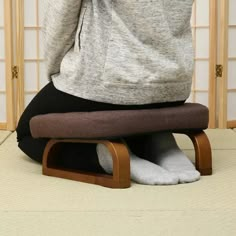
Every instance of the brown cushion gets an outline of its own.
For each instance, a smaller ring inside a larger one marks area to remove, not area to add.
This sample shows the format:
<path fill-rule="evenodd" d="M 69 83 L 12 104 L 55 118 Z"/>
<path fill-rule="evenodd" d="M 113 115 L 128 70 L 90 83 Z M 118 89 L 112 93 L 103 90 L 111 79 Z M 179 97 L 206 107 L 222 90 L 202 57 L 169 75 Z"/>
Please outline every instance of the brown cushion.
<path fill-rule="evenodd" d="M 43 115 L 38 115 L 32 118 L 30 122 L 30 125 L 32 136 L 36 138 L 40 137 L 57 138 L 106 138 L 119 137 L 163 131 L 167 131 L 198 130 L 206 129 L 208 125 L 208 108 L 200 104 L 186 103 L 180 106 L 155 109 L 131 110 L 98 111 L 94 112 L 80 112 L 58 113 L 54 113 Z"/>

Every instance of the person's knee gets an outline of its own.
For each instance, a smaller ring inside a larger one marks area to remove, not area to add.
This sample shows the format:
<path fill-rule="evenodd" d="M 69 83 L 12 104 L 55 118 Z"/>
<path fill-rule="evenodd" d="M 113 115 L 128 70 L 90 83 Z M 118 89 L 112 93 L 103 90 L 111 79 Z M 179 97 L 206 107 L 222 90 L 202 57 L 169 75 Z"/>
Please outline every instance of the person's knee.
<path fill-rule="evenodd" d="M 24 113 L 23 113 L 19 120 L 16 128 L 17 140 L 18 142 L 23 139 L 23 138 L 27 136 L 31 136 L 30 128 L 29 123 L 29 119 L 26 119 L 26 117 L 24 117 Z"/>
<path fill-rule="evenodd" d="M 35 139 L 31 136 L 25 136 L 19 140 L 18 146 L 27 156 L 36 161 L 41 163 L 42 161 L 43 153 L 46 145 L 48 141 L 48 139 L 42 139 L 44 138 L 36 139 Z"/>

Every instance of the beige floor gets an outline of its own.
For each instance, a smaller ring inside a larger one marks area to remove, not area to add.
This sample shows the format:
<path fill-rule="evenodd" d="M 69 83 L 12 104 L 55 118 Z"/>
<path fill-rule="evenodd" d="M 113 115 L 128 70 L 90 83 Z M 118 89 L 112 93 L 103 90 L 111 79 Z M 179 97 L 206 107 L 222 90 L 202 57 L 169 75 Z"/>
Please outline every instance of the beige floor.
<path fill-rule="evenodd" d="M 213 150 L 213 166 L 214 172 L 212 176 L 204 176 L 198 182 L 173 186 L 149 186 L 133 184 L 131 188 L 123 190 L 115 190 L 73 181 L 45 176 L 41 175 L 41 166 L 28 159 L 17 147 L 14 133 L 9 136 L 9 132 L 0 132 L 0 236 L 30 236 L 34 235 L 47 236 L 62 235 L 68 236 L 73 235 L 84 236 L 115 236 L 119 235 L 130 236 L 182 235 L 193 236 L 232 236 L 236 235 L 236 130 L 209 130 L 207 131 Z M 194 154 L 192 145 L 188 138 L 178 134 L 177 138 L 180 145 L 193 161 Z"/>

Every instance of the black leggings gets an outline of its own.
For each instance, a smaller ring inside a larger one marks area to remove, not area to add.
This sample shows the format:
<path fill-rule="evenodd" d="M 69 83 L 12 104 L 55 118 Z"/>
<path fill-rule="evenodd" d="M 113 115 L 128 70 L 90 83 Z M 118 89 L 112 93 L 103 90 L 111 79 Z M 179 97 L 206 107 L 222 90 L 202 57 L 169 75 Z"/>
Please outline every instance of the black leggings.
<path fill-rule="evenodd" d="M 38 162 L 42 162 L 42 157 L 45 146 L 49 139 L 45 138 L 40 138 L 34 139 L 31 135 L 29 124 L 30 119 L 35 116 L 40 114 L 73 112 L 109 110 L 141 109 L 150 108 L 157 108 L 184 104 L 182 102 L 164 103 L 144 105 L 117 105 L 92 101 L 80 98 L 60 91 L 55 88 L 52 82 L 50 82 L 34 97 L 23 113 L 20 119 L 16 130 L 17 134 L 17 139 L 19 148 L 32 159 Z M 95 144 L 71 144 L 67 143 L 61 154 L 60 160 L 62 165 L 68 168 L 72 168 L 95 171 L 102 171 L 98 163 Z"/>

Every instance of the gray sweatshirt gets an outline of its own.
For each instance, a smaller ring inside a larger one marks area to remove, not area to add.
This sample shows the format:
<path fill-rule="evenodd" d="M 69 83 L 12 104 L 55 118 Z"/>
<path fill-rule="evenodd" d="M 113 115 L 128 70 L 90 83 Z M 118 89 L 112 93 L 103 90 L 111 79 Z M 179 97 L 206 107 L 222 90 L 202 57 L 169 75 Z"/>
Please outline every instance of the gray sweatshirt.
<path fill-rule="evenodd" d="M 190 93 L 193 68 L 193 52 L 190 20 L 193 0 L 49 0 L 44 19 L 45 55 L 47 62 L 47 75 L 53 82 L 56 88 L 64 92 L 86 99 L 102 102 L 127 105 L 156 103 L 178 101 L 187 99 Z"/>

